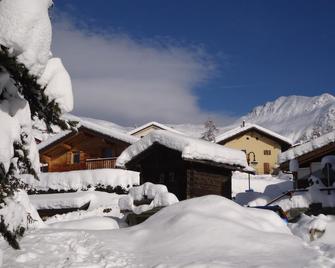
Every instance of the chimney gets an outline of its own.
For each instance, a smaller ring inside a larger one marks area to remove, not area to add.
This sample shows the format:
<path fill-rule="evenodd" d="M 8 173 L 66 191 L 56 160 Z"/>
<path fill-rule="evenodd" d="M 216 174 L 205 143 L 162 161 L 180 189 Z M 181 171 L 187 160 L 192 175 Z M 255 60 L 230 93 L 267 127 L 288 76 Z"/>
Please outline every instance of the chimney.
<path fill-rule="evenodd" d="M 242 123 L 241 127 L 243 127 L 241 128 L 245 127 L 245 120 L 243 120 Z"/>

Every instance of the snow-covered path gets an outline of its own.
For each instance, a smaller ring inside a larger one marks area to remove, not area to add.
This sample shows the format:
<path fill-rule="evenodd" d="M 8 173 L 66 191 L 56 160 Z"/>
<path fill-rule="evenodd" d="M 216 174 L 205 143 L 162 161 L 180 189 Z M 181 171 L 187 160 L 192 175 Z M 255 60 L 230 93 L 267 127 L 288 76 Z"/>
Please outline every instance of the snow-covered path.
<path fill-rule="evenodd" d="M 112 250 L 95 235 L 86 231 L 56 231 L 52 229 L 43 229 L 31 232 L 21 241 L 21 250 L 17 251 L 8 248 L 4 253 L 4 260 L 3 267 L 48 267 L 52 268 L 65 267 L 97 268 L 104 267 L 130 267 L 134 258 L 128 253 L 126 254 L 119 251 Z"/>

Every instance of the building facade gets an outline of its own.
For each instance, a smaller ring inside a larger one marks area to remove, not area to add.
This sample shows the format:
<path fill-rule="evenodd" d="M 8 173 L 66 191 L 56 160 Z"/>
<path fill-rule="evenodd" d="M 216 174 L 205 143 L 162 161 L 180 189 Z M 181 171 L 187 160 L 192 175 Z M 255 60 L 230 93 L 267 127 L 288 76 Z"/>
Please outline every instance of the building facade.
<path fill-rule="evenodd" d="M 254 168 L 257 174 L 271 174 L 275 173 L 279 166 L 278 158 L 280 153 L 286 150 L 291 146 L 291 142 L 289 140 L 282 136 L 269 130 L 254 124 L 245 124 L 245 125 L 227 132 L 217 137 L 216 142 L 227 147 L 241 150 L 245 152 L 250 165 Z"/>

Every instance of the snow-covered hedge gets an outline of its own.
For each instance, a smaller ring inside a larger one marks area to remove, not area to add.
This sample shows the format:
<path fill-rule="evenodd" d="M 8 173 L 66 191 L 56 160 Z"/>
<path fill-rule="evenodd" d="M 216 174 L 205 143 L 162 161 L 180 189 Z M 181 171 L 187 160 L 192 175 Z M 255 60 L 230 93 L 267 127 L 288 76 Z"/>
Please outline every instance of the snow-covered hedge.
<path fill-rule="evenodd" d="M 131 171 L 116 169 L 98 169 L 94 170 L 85 170 L 65 172 L 59 172 L 43 173 L 39 174 L 39 181 L 35 180 L 32 175 L 22 175 L 21 180 L 28 185 L 28 188 L 31 193 L 56 192 L 69 192 L 92 189 L 110 192 L 126 193 L 133 185 L 139 185 L 139 173 Z"/>

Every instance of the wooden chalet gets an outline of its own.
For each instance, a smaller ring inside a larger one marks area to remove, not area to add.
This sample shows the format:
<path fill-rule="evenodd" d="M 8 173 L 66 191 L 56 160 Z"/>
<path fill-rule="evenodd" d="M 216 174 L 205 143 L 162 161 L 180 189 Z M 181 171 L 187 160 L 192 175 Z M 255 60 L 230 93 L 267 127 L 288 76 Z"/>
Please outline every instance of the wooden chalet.
<path fill-rule="evenodd" d="M 308 142 L 301 144 L 290 149 L 282 153 L 279 158 L 280 166 L 281 170 L 286 171 L 290 171 L 290 162 L 294 160 L 297 161 L 298 169 L 296 176 L 298 181 L 298 186 L 299 188 L 307 186 L 307 181 L 310 176 L 314 175 L 320 178 L 324 177 L 321 166 L 321 161 L 323 157 L 330 155 L 335 155 L 335 132 L 332 132 L 314 139 Z"/>
<path fill-rule="evenodd" d="M 77 131 L 64 131 L 52 137 L 48 140 L 39 144 L 38 147 L 40 156 L 41 168 L 42 172 L 61 172 L 75 170 L 91 169 L 110 168 L 115 168 L 115 163 L 118 156 L 131 144 L 138 139 L 127 134 L 111 128 L 101 126 L 97 124 L 89 122 L 81 121 Z"/>
<path fill-rule="evenodd" d="M 173 193 L 181 200 L 206 195 L 213 194 L 231 198 L 232 187 L 231 184 L 232 170 L 247 171 L 248 167 L 245 154 L 243 152 L 231 149 L 206 141 L 195 139 L 171 132 L 159 130 L 151 133 L 146 136 L 126 149 L 117 160 L 117 166 L 119 167 L 141 172 L 140 177 L 141 183 L 149 182 L 166 185 L 169 191 Z"/>
<path fill-rule="evenodd" d="M 279 164 L 278 161 L 278 157 L 280 153 L 290 148 L 292 143 L 289 139 L 281 135 L 270 130 L 255 124 L 251 124 L 243 122 L 242 125 L 224 133 L 216 137 L 216 143 L 232 148 L 244 151 L 246 153 L 248 161 L 256 171 L 257 174 L 272 174 L 278 171 Z"/>

